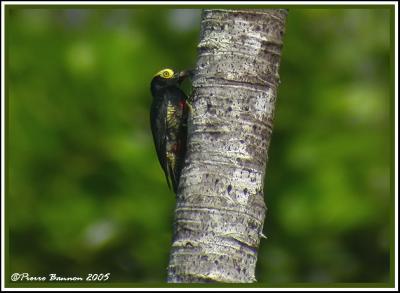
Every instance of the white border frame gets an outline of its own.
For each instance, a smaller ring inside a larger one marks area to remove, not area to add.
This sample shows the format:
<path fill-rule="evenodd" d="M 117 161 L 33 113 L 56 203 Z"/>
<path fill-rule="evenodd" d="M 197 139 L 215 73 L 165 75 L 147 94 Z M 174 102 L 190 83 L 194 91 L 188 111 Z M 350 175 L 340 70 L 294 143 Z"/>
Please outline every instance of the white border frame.
<path fill-rule="evenodd" d="M 210 290 L 227 291 L 398 291 L 398 181 L 398 1 L 334 1 L 330 2 L 324 1 L 238 1 L 231 2 L 227 1 L 117 1 L 29 1 L 2 1 L 1 4 L 1 272 L 1 290 L 8 291 L 117 291 L 206 291 Z M 5 217 L 5 148 L 4 144 L 5 138 L 5 44 L 5 6 L 10 4 L 15 5 L 111 5 L 185 5 L 189 4 L 196 5 L 208 5 L 206 6 L 231 4 L 238 5 L 346 5 L 354 5 L 358 6 L 367 5 L 393 5 L 395 10 L 394 23 L 394 53 L 395 73 L 394 79 L 395 85 L 394 93 L 395 107 L 395 172 L 394 176 L 395 184 L 395 236 L 394 254 L 395 264 L 394 270 L 395 282 L 395 288 L 288 288 L 38 288 L 5 288 L 5 229 L 4 225 Z"/>

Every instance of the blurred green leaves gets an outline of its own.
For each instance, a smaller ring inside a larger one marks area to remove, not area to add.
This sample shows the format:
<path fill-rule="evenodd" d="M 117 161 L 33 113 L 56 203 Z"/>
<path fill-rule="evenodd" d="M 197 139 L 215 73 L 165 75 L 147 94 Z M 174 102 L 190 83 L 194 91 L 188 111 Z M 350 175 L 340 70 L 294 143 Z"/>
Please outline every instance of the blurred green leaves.
<path fill-rule="evenodd" d="M 10 271 L 42 274 L 49 272 L 77 274 L 110 271 L 111 281 L 130 282 L 164 282 L 172 234 L 174 195 L 169 192 L 155 153 L 149 127 L 150 79 L 157 70 L 167 66 L 181 69 L 194 67 L 200 24 L 200 10 L 147 8 L 60 9 L 40 9 L 8 8 L 6 17 L 7 33 L 7 136 L 7 221 L 9 229 Z M 268 208 L 264 232 L 268 237 L 260 246 L 257 277 L 258 281 L 278 284 L 314 282 L 388 282 L 391 201 L 390 178 L 391 101 L 390 96 L 390 15 L 388 9 L 292 9 L 289 13 L 280 73 L 282 82 L 279 91 L 265 187 L 265 198 Z"/>
<path fill-rule="evenodd" d="M 391 103 L 389 78 L 390 26 L 389 10 L 379 9 L 313 9 L 301 10 L 290 9 L 281 66 L 282 83 L 279 90 L 275 123 L 265 188 L 266 201 L 269 208 L 264 231 L 272 239 L 261 245 L 259 273 L 265 272 L 266 280 L 282 279 L 286 282 L 371 282 L 388 282 L 389 260 L 389 215 L 391 210 L 390 187 L 390 147 L 391 135 L 390 107 Z M 278 270 L 283 260 L 290 260 L 290 270 L 286 267 Z M 274 262 L 275 258 L 271 255 L 276 249 L 281 257 Z M 275 274 L 268 276 L 269 270 Z"/>

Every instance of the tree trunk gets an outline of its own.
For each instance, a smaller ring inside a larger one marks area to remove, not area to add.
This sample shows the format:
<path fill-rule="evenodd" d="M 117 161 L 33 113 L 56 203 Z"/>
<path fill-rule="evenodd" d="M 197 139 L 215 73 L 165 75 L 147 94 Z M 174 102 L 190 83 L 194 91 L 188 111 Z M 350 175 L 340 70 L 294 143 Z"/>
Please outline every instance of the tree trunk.
<path fill-rule="evenodd" d="M 254 282 L 258 247 L 262 233 L 266 208 L 263 195 L 263 185 L 267 159 L 267 153 L 270 142 L 279 77 L 278 73 L 287 11 L 282 9 L 257 9 L 245 10 L 212 9 L 203 11 L 202 17 L 198 59 L 193 80 L 193 111 L 189 120 L 188 147 L 185 166 L 181 176 L 175 213 L 174 234 L 168 270 L 168 282 Z"/>

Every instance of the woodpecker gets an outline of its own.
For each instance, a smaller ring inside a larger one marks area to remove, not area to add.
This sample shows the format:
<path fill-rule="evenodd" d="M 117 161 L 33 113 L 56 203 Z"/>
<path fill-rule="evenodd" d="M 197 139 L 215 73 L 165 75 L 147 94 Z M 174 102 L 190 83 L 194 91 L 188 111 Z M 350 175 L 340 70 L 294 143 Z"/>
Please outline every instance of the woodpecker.
<path fill-rule="evenodd" d="M 179 183 L 179 181 L 186 151 L 187 125 L 187 118 L 190 105 L 187 102 L 187 96 L 179 87 L 185 78 L 191 75 L 191 71 L 183 71 L 176 73 L 173 69 L 166 68 L 154 75 L 151 81 L 151 91 L 153 98 L 150 114 L 151 129 L 156 150 L 159 162 L 165 174 L 168 186 L 171 189 L 176 193 Z"/>

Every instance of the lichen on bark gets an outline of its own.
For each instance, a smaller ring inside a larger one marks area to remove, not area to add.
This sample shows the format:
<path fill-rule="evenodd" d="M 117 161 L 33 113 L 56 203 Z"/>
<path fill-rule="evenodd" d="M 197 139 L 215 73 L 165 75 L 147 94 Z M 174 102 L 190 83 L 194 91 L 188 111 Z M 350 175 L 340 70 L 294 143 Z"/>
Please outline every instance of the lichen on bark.
<path fill-rule="evenodd" d="M 189 117 L 188 148 L 185 165 L 181 176 L 175 212 L 174 233 L 168 270 L 168 282 L 254 282 L 257 253 L 262 233 L 266 208 L 263 191 L 268 149 L 271 137 L 279 77 L 278 71 L 280 62 L 287 11 L 283 9 L 211 9 L 203 11 L 198 56 L 193 82 L 193 111 Z"/>

